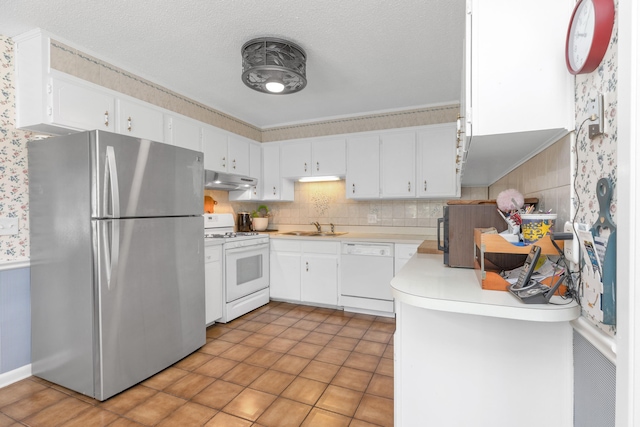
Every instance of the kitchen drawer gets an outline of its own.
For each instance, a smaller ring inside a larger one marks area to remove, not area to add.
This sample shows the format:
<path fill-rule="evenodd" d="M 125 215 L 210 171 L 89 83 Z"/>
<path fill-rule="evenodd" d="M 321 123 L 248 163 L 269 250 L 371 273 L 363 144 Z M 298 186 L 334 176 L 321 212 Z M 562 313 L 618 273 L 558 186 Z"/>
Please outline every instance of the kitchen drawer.
<path fill-rule="evenodd" d="M 272 251 L 293 252 L 302 252 L 302 245 L 300 240 L 271 239 L 270 240 L 270 247 Z"/>
<path fill-rule="evenodd" d="M 304 253 L 329 254 L 335 255 L 339 254 L 340 244 L 339 242 L 315 241 L 302 241 L 302 248 Z"/>

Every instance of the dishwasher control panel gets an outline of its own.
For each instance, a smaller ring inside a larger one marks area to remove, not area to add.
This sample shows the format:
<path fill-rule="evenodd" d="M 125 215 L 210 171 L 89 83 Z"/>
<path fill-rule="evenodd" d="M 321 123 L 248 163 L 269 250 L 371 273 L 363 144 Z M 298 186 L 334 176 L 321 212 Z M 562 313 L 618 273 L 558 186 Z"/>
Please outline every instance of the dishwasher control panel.
<path fill-rule="evenodd" d="M 342 254 L 355 255 L 373 256 L 394 257 L 394 243 L 342 243 Z"/>

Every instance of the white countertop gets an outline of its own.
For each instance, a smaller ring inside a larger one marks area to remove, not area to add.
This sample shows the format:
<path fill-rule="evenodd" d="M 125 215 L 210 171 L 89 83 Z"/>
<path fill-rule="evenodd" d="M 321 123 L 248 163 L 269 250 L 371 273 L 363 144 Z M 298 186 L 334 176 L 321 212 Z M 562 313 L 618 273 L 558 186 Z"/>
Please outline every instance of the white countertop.
<path fill-rule="evenodd" d="M 277 233 L 279 232 L 269 233 L 270 238 L 277 239 L 292 239 L 315 240 L 329 240 L 341 242 L 372 242 L 410 244 L 420 244 L 428 237 L 423 235 L 398 234 L 376 233 L 348 233 L 335 236 L 297 236 L 282 234 Z"/>
<path fill-rule="evenodd" d="M 482 289 L 473 269 L 451 268 L 444 265 L 442 255 L 415 254 L 391 281 L 393 295 L 397 301 L 427 309 L 457 313 L 540 322 L 557 322 L 568 321 L 578 318 L 580 314 L 580 308 L 575 301 L 568 303 L 560 297 L 553 296 L 550 302 L 567 305 L 541 304 L 524 304 L 508 292 Z"/>

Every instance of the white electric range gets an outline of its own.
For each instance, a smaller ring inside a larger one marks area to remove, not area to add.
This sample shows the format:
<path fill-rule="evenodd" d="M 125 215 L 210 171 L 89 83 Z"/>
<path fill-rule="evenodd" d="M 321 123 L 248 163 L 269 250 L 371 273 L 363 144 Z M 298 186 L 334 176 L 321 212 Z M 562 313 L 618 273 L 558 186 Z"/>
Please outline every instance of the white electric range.
<path fill-rule="evenodd" d="M 212 239 L 223 239 L 223 315 L 219 322 L 226 323 L 269 302 L 269 235 L 255 232 L 234 232 L 235 222 L 232 214 L 204 214 L 204 232 L 205 244 Z"/>

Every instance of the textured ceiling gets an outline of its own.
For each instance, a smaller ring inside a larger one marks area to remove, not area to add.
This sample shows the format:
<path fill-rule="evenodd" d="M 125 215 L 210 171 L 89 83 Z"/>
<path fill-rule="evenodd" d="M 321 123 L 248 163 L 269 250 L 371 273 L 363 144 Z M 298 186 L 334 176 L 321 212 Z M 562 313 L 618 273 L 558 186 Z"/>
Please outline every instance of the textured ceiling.
<path fill-rule="evenodd" d="M 460 96 L 465 0 L 252 0 L 110 0 L 104 1 L 60 0 L 0 0 L 0 35 L 15 36 L 38 26 L 89 53 L 203 103 L 261 128 L 390 110 L 404 109 L 458 101 Z M 273 36 L 288 39 L 300 45 L 307 53 L 307 86 L 301 93 L 282 96 L 262 94 L 251 90 L 242 84 L 240 48 L 246 41 L 259 36 Z"/>

